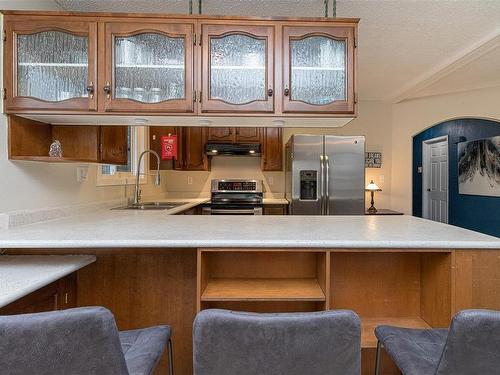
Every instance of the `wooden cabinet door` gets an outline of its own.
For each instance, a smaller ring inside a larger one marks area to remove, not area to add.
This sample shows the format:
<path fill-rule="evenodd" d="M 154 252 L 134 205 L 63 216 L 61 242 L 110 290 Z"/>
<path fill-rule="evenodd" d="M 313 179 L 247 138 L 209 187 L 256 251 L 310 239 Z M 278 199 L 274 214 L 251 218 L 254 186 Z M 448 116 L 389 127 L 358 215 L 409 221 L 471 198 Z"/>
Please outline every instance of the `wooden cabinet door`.
<path fill-rule="evenodd" d="M 287 206 L 282 204 L 274 204 L 270 205 L 266 204 L 263 207 L 263 215 L 286 215 L 287 213 Z"/>
<path fill-rule="evenodd" d="M 106 111 L 131 112 L 156 112 L 189 113 L 194 112 L 193 93 L 193 47 L 194 24 L 154 23 L 105 23 L 105 82 L 100 84 L 105 96 L 104 107 Z"/>
<path fill-rule="evenodd" d="M 130 151 L 129 148 L 129 126 L 100 126 L 100 162 L 105 164 L 124 165 L 128 164 Z"/>
<path fill-rule="evenodd" d="M 183 166 L 183 152 L 182 143 L 183 139 L 182 134 L 182 128 L 170 126 L 149 126 L 149 140 L 150 138 L 149 148 L 157 152 L 161 159 L 162 150 L 161 139 L 162 136 L 175 135 L 177 136 L 177 159 L 173 160 L 160 160 L 160 170 L 168 170 L 173 169 L 178 170 L 182 170 Z M 154 155 L 150 155 L 150 170 L 157 170 L 157 160 Z"/>
<path fill-rule="evenodd" d="M 262 130 L 261 153 L 262 151 L 261 164 L 262 162 L 261 169 L 264 171 L 281 171 L 282 169 L 283 148 L 282 137 L 282 129 L 274 127 L 272 128 L 263 128 Z"/>
<path fill-rule="evenodd" d="M 225 25 L 221 24 L 202 24 L 202 95 L 201 112 L 274 112 L 274 26 Z"/>
<path fill-rule="evenodd" d="M 355 31 L 354 27 L 310 26 L 285 26 L 283 28 L 283 90 L 280 94 L 283 99 L 283 113 L 305 113 L 310 112 L 323 113 L 355 114 L 355 85 L 354 78 L 355 60 L 354 41 Z"/>
<path fill-rule="evenodd" d="M 0 315 L 8 315 L 34 313 L 59 310 L 75 307 L 77 303 L 76 298 L 76 273 L 73 273 L 25 296 L 0 309 Z"/>
<path fill-rule="evenodd" d="M 187 127 L 183 129 L 184 153 L 184 170 L 197 171 L 205 171 L 209 170 L 208 158 L 205 152 L 206 134 L 206 129 L 201 127 Z"/>
<path fill-rule="evenodd" d="M 241 143 L 258 143 L 260 140 L 260 128 L 252 127 L 238 127 L 240 128 L 235 128 L 235 132 L 236 142 Z"/>
<path fill-rule="evenodd" d="M 6 16 L 5 23 L 4 68 L 5 102 L 6 112 L 18 112 L 38 110 L 45 111 L 95 111 L 97 107 L 97 102 L 94 90 L 97 72 L 97 22 L 63 21 L 52 19 L 44 21 L 38 20 L 32 20 L 28 17 L 16 17 L 14 22 L 10 16 Z"/>
<path fill-rule="evenodd" d="M 226 142 L 230 143 L 234 142 L 235 138 L 235 129 L 230 127 L 208 127 L 207 130 L 208 135 L 207 136 L 207 140 L 210 142 Z"/>

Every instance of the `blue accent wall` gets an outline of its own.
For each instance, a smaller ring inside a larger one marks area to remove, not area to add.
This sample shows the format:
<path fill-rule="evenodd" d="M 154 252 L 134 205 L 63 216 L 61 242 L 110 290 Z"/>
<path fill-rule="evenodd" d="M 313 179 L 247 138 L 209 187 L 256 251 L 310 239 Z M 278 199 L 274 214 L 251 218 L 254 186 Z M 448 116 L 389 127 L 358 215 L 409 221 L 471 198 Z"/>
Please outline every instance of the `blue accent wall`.
<path fill-rule="evenodd" d="M 468 141 L 491 137 L 500 135 L 500 122 L 480 119 L 460 119 L 442 122 L 420 133 L 413 137 L 413 216 L 422 217 L 422 174 L 417 172 L 417 168 L 423 165 L 422 154 L 422 145 L 423 141 L 442 136 L 448 135 L 449 185 L 449 224 L 500 237 L 500 197 L 495 197 L 468 195 L 459 195 L 458 190 L 458 166 L 457 143 L 462 136 Z"/>

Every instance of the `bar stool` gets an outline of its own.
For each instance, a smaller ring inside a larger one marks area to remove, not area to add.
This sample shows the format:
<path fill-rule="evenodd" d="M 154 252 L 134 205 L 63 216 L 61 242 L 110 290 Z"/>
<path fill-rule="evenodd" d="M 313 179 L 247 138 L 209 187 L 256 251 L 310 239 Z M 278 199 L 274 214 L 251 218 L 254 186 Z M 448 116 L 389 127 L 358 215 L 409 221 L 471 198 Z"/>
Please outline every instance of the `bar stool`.
<path fill-rule="evenodd" d="M 201 311 L 196 317 L 193 328 L 194 354 L 194 375 L 326 375 L 360 375 L 360 320 L 354 312 L 343 310 L 303 313 L 287 313 L 265 314 L 249 313 L 215 309 Z"/>
<path fill-rule="evenodd" d="M 411 329 L 388 326 L 378 326 L 375 330 L 375 334 L 378 340 L 375 369 L 375 374 L 378 375 L 380 370 L 380 353 L 383 346 L 388 354 L 404 375 L 468 375 L 477 374 L 488 375 L 498 374 L 500 370 L 500 312 L 484 310 L 464 310 L 455 315 L 449 329 Z"/>
<path fill-rule="evenodd" d="M 42 313 L 0 316 L 0 372 L 4 375 L 20 375 L 29 374 L 46 375 L 89 374 L 112 375 L 150 375 L 156 366 L 167 343 L 169 350 L 169 373 L 173 374 L 171 331 L 170 326 L 160 326 L 128 331 L 118 331 L 114 317 L 110 311 L 102 307 L 87 307 Z"/>

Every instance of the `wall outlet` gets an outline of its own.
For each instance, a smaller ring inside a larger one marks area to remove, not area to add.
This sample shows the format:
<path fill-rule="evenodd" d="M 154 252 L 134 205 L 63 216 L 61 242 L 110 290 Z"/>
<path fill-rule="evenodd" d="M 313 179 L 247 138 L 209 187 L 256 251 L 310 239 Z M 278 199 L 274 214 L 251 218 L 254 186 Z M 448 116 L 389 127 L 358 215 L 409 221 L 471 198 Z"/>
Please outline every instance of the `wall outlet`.
<path fill-rule="evenodd" d="M 188 176 L 187 179 L 187 183 L 188 185 L 192 185 L 193 183 L 193 178 L 190 176 Z"/>
<path fill-rule="evenodd" d="M 380 175 L 379 177 L 379 181 L 380 183 L 384 183 L 385 178 L 384 175 Z"/>
<path fill-rule="evenodd" d="M 88 180 L 88 166 L 78 166 L 76 169 L 77 178 L 77 182 L 84 182 Z"/>
<path fill-rule="evenodd" d="M 274 185 L 274 178 L 270 176 L 270 177 L 267 178 L 268 184 L 270 185 Z"/>

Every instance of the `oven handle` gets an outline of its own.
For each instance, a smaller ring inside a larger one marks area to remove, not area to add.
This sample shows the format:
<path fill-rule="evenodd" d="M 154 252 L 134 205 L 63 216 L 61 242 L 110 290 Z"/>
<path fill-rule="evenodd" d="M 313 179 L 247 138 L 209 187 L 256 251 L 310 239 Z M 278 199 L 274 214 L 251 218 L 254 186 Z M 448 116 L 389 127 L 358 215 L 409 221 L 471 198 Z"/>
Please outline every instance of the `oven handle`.
<path fill-rule="evenodd" d="M 262 214 L 262 210 L 261 208 L 253 209 L 213 209 L 209 207 L 203 207 L 203 209 L 202 210 L 204 214 L 222 214 L 226 213 L 241 214 L 247 214 L 249 213 L 257 215 Z"/>

